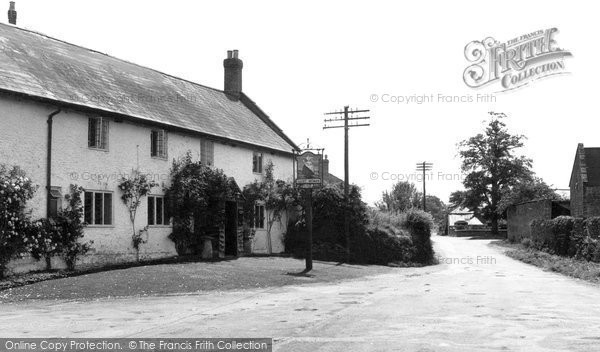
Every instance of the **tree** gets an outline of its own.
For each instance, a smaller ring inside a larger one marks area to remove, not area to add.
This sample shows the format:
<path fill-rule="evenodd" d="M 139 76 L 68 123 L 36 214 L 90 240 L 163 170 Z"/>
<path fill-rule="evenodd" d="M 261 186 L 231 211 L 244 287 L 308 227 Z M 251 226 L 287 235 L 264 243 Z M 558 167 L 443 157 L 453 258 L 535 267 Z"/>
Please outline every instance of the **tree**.
<path fill-rule="evenodd" d="M 147 176 L 143 174 L 138 170 L 133 170 L 130 177 L 122 177 L 119 183 L 119 188 L 122 192 L 121 199 L 127 207 L 129 211 L 132 228 L 132 243 L 136 253 L 137 260 L 139 261 L 139 247 L 144 241 L 141 235 L 141 232 L 137 232 L 135 226 L 135 222 L 137 211 L 141 202 L 141 199 L 149 193 L 152 188 L 158 185 L 157 183 L 151 180 L 148 180 Z"/>
<path fill-rule="evenodd" d="M 562 200 L 563 198 L 541 179 L 542 178 L 534 177 L 529 180 L 524 180 L 509 188 L 504 189 L 502 193 L 502 197 L 498 207 L 498 213 L 503 214 L 506 210 L 506 209 L 512 205 L 524 202 L 545 199 L 558 200 Z"/>
<path fill-rule="evenodd" d="M 480 216 L 486 220 L 491 221 L 493 234 L 498 234 L 498 222 L 500 215 L 498 211 L 503 192 L 522 181 L 531 179 L 532 173 L 530 169 L 532 161 L 524 156 L 515 155 L 517 149 L 523 147 L 523 142 L 526 137 L 522 135 L 513 135 L 509 133 L 502 119 L 507 116 L 503 113 L 490 112 L 491 118 L 484 132 L 459 143 L 459 155 L 462 160 L 461 170 L 467 174 L 463 182 L 466 191 L 454 192 L 451 196 L 451 200 L 454 206 L 462 206 L 474 211 L 476 216 Z"/>
<path fill-rule="evenodd" d="M 391 192 L 385 191 L 382 195 L 382 200 L 375 205 L 381 210 L 385 210 L 395 212 L 403 212 L 414 207 L 419 207 L 419 203 L 422 196 L 417 190 L 414 184 L 407 181 L 401 181 L 393 185 Z"/>
<path fill-rule="evenodd" d="M 436 225 L 440 228 L 444 222 L 446 218 L 446 212 L 447 208 L 443 201 L 438 197 L 434 195 L 427 195 L 426 200 L 427 212 L 431 214 Z M 418 194 L 421 196 L 422 198 L 422 194 Z"/>

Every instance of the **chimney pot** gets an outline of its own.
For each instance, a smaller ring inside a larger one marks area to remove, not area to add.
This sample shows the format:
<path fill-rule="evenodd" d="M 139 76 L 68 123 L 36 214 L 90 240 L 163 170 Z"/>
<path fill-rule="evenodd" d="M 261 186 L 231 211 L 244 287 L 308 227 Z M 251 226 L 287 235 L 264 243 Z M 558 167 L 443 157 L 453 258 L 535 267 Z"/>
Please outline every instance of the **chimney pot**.
<path fill-rule="evenodd" d="M 235 98 L 239 98 L 239 96 L 242 91 L 242 74 L 243 62 L 238 58 L 239 52 L 238 50 L 229 50 L 227 53 L 227 58 L 223 61 L 224 69 L 224 91 Z"/>
<path fill-rule="evenodd" d="M 15 8 L 15 3 L 14 1 L 10 1 L 10 3 L 8 13 L 8 20 L 10 24 L 15 25 L 16 25 L 17 17 L 17 12 Z"/>

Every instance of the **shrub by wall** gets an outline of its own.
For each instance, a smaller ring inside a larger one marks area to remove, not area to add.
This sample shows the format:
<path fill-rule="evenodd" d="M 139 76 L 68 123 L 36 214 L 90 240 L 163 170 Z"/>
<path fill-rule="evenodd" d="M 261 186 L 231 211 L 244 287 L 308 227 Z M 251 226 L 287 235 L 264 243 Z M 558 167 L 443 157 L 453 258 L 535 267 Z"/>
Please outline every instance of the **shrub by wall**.
<path fill-rule="evenodd" d="M 428 213 L 418 209 L 411 209 L 401 215 L 401 224 L 403 228 L 407 229 L 411 236 L 415 251 L 413 261 L 421 263 L 431 263 L 433 259 L 433 249 L 431 241 L 431 231 L 434 226 L 433 217 Z"/>
<path fill-rule="evenodd" d="M 350 235 L 350 261 L 356 263 L 385 265 L 394 262 L 430 264 L 433 259 L 433 251 L 430 238 L 431 230 L 434 225 L 432 217 L 427 213 L 417 210 L 411 210 L 400 215 L 369 210 L 366 227 L 362 222 L 352 228 Z M 325 207 L 329 216 L 321 216 L 313 230 L 313 258 L 318 260 L 337 261 L 346 261 L 345 242 L 343 236 L 343 213 L 335 215 L 338 211 L 333 204 L 329 202 L 329 207 Z M 298 257 L 305 257 L 307 232 L 304 221 L 299 222 L 289 224 L 285 240 L 286 251 Z"/>
<path fill-rule="evenodd" d="M 551 220 L 534 220 L 531 224 L 531 245 L 533 248 L 564 256 L 574 257 L 590 261 L 600 262 L 600 246 L 599 242 L 600 226 L 600 217 L 594 217 L 585 219 L 566 216 L 561 216 Z"/>

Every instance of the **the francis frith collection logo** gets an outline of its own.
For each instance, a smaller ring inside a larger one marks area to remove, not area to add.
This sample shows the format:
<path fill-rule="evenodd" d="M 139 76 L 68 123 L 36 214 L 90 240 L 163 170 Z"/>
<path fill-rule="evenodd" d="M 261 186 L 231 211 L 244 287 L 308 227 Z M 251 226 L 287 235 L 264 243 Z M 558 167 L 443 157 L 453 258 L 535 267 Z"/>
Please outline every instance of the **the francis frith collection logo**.
<path fill-rule="evenodd" d="M 464 81 L 469 87 L 476 88 L 494 84 L 500 84 L 500 91 L 506 91 L 521 87 L 541 78 L 567 73 L 564 58 L 571 56 L 570 51 L 558 47 L 554 37 L 558 31 L 555 27 L 523 35 L 502 43 L 490 37 L 480 41 L 472 41 L 465 46 L 464 53 L 470 64 L 464 71 L 463 77 Z"/>

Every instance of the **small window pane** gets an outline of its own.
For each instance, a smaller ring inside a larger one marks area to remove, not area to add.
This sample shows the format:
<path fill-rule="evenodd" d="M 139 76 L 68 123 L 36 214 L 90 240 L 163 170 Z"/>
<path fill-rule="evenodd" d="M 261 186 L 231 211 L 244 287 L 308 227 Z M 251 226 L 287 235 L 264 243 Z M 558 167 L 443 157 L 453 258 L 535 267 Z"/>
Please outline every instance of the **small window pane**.
<path fill-rule="evenodd" d="M 97 120 L 93 118 L 89 118 L 88 137 L 88 146 L 91 147 L 96 147 L 96 126 Z"/>
<path fill-rule="evenodd" d="M 50 217 L 56 217 L 58 214 L 58 205 L 59 199 L 57 198 L 51 197 L 50 202 L 50 206 L 49 213 Z"/>
<path fill-rule="evenodd" d="M 85 192 L 84 195 L 84 219 L 85 223 L 89 224 L 93 224 L 93 193 L 91 192 Z"/>
<path fill-rule="evenodd" d="M 253 155 L 253 172 L 256 173 L 262 173 L 262 153 L 255 152 Z"/>
<path fill-rule="evenodd" d="M 104 119 L 101 119 L 102 126 L 101 137 L 101 141 L 100 148 L 103 149 L 108 149 L 108 135 L 109 121 Z"/>
<path fill-rule="evenodd" d="M 157 131 L 151 131 L 151 156 L 155 157 L 156 155 L 157 157 Z"/>
<path fill-rule="evenodd" d="M 201 139 L 201 163 L 205 165 L 212 166 L 214 163 L 214 142 L 210 140 L 205 139 Z"/>
<path fill-rule="evenodd" d="M 153 197 L 148 197 L 148 223 L 149 225 L 153 225 L 156 223 L 154 222 L 155 216 L 155 198 Z"/>
<path fill-rule="evenodd" d="M 103 200 L 102 193 L 94 193 L 94 224 L 98 225 L 102 225 L 103 223 Z"/>
<path fill-rule="evenodd" d="M 163 225 L 163 198 L 161 197 L 156 197 L 156 224 L 159 225 Z"/>
<path fill-rule="evenodd" d="M 107 225 L 111 225 L 112 223 L 112 193 L 104 193 L 104 224 Z"/>

